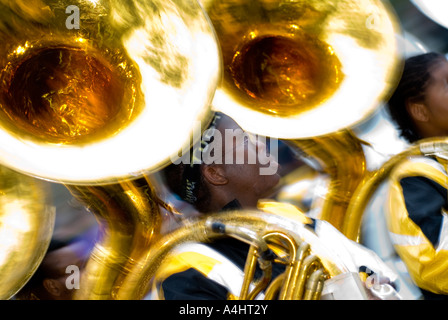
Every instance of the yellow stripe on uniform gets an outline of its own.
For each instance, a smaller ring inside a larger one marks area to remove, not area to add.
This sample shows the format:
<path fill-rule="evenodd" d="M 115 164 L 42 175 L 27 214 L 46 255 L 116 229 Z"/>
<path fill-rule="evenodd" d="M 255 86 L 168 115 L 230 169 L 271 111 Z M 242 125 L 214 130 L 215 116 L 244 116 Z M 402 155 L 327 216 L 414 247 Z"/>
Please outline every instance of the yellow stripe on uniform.
<path fill-rule="evenodd" d="M 400 180 L 405 177 L 419 176 L 427 178 L 439 184 L 445 188 L 448 188 L 448 181 L 446 173 L 444 169 L 440 164 L 433 160 L 428 158 L 419 157 L 410 159 L 397 166 L 390 176 L 389 180 L 388 203 L 385 208 L 388 227 L 391 235 L 391 239 L 398 254 L 406 265 L 410 275 L 415 282 L 420 288 L 439 294 L 448 294 L 448 252 L 447 248 L 443 245 L 439 248 L 435 248 L 421 230 L 419 226 L 412 221 L 409 217 L 406 207 Z"/>

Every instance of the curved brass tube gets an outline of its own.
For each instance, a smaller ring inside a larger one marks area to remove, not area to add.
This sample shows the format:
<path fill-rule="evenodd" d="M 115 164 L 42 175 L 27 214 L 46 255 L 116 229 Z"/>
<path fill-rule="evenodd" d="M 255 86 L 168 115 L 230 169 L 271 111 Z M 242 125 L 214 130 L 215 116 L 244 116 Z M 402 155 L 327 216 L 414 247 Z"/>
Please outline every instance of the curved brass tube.
<path fill-rule="evenodd" d="M 282 287 L 284 287 L 284 283 L 286 278 L 286 274 L 282 272 L 282 274 L 273 279 L 269 286 L 267 288 L 265 292 L 265 300 L 273 300 L 277 298 L 279 294 Z"/>
<path fill-rule="evenodd" d="M 296 274 L 301 266 L 298 266 L 301 262 L 304 256 L 309 250 L 309 244 L 301 241 L 289 234 L 278 232 L 274 232 L 266 235 L 265 237 L 282 242 L 286 248 L 288 260 L 286 264 L 287 266 L 283 276 L 282 275 L 283 281 L 282 286 L 279 292 L 279 299 L 285 299 L 288 290 L 296 280 Z M 271 288 L 270 290 L 275 290 Z"/>
<path fill-rule="evenodd" d="M 55 209 L 52 205 L 51 192 L 49 185 L 36 179 L 16 172 L 0 165 L 0 299 L 4 300 L 9 299 L 21 289 L 34 273 L 40 264 L 46 252 L 52 236 L 55 220 Z"/>
<path fill-rule="evenodd" d="M 328 135 L 307 139 L 288 140 L 289 144 L 297 148 L 318 161 L 322 169 L 322 173 L 329 175 L 329 181 L 328 190 L 324 196 L 323 206 L 319 215 L 320 219 L 328 221 L 339 230 L 343 231 L 343 226 L 347 223 L 351 224 L 356 222 L 349 219 L 346 215 L 347 210 L 355 191 L 365 180 L 368 175 L 366 158 L 362 147 L 362 143 L 349 129 L 336 132 Z"/>
<path fill-rule="evenodd" d="M 304 259 L 308 256 L 310 247 L 308 243 L 302 242 L 297 249 L 296 257 L 292 262 L 290 273 L 286 279 L 291 279 L 285 282 L 284 287 L 280 293 L 280 298 L 282 299 L 291 300 L 297 297 L 297 295 L 294 295 L 294 292 L 298 286 L 304 284 L 305 279 L 299 277 L 303 267 Z"/>
<path fill-rule="evenodd" d="M 242 300 L 254 300 L 259 293 L 266 288 L 271 280 L 272 276 L 272 262 L 265 260 L 261 260 L 260 256 L 257 252 L 256 247 L 252 245 L 249 250 L 245 267 L 244 272 L 245 277 L 244 278 L 243 285 L 241 289 L 241 293 L 239 298 Z M 261 278 L 256 283 L 254 288 L 250 292 L 249 290 L 250 286 L 253 281 L 256 267 L 259 263 L 263 273 Z"/>
<path fill-rule="evenodd" d="M 448 153 L 448 138 L 429 138 L 417 142 L 406 150 L 394 156 L 390 159 L 379 169 L 371 174 L 364 184 L 360 186 L 355 192 L 352 200 L 348 208 L 346 220 L 343 227 L 344 233 L 347 237 L 353 240 L 359 240 L 362 217 L 371 198 L 379 186 L 389 177 L 390 173 L 396 166 L 398 164 L 408 157 L 422 155 L 433 155 L 435 156 L 444 154 L 446 156 Z"/>
<path fill-rule="evenodd" d="M 88 261 L 81 281 L 83 285 L 76 292 L 75 299 L 92 300 L 105 300 L 114 299 L 133 266 L 135 260 L 138 260 L 140 256 L 145 255 L 153 243 L 160 235 L 161 219 L 158 198 L 148 178 L 142 178 L 137 180 L 125 181 L 119 184 L 96 186 L 67 186 L 74 196 L 89 206 L 89 210 L 95 215 L 99 225 L 98 239 Z"/>
<path fill-rule="evenodd" d="M 324 281 L 325 277 L 324 272 L 322 269 L 318 269 L 311 274 L 305 288 L 304 296 L 303 300 L 320 300 L 320 297 L 323 289 Z"/>
<path fill-rule="evenodd" d="M 278 215 L 266 213 L 258 211 L 234 211 L 224 213 L 214 214 L 192 221 L 187 222 L 184 226 L 161 238 L 153 245 L 159 250 L 153 250 L 145 257 L 136 262 L 136 267 L 141 271 L 138 273 L 130 273 L 131 280 L 123 284 L 123 291 L 130 293 L 126 298 L 137 299 L 141 299 L 147 294 L 153 282 L 151 282 L 159 267 L 163 266 L 163 263 L 170 253 L 177 245 L 188 242 L 208 242 L 217 237 L 232 236 L 231 232 L 228 234 L 221 232 L 217 232 L 214 226 L 218 224 L 224 226 L 231 226 L 230 230 L 234 230 L 240 226 L 248 227 L 262 239 L 264 234 L 279 231 L 286 234 L 292 234 L 303 239 L 309 244 L 311 251 L 317 255 L 323 266 L 330 277 L 347 271 L 346 267 L 339 259 L 326 249 L 324 244 L 321 243 L 315 234 L 304 228 L 302 224 L 287 218 Z M 121 299 L 120 295 L 116 298 Z"/>

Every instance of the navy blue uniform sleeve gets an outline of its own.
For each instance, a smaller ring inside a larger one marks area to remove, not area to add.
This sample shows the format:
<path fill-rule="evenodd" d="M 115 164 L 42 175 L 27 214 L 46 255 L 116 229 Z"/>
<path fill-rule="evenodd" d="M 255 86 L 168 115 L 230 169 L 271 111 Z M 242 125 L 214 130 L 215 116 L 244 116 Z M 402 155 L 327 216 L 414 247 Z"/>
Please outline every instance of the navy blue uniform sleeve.
<path fill-rule="evenodd" d="M 447 189 L 446 189 L 437 183 L 425 177 L 405 177 L 400 182 L 403 190 L 403 194 L 407 211 L 410 219 L 419 226 L 424 234 L 433 245 L 436 246 L 439 240 L 441 227 L 443 218 L 441 209 L 447 206 Z"/>
<path fill-rule="evenodd" d="M 165 300 L 226 300 L 228 295 L 228 290 L 223 286 L 201 274 L 200 272 L 194 269 L 188 269 L 186 271 L 174 274 L 163 281 L 162 286 Z"/>

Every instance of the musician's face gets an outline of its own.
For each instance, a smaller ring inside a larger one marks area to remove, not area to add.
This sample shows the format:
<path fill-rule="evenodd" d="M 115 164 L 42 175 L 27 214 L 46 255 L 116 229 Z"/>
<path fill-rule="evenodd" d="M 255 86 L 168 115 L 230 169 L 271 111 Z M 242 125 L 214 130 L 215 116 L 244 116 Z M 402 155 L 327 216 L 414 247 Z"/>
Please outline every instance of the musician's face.
<path fill-rule="evenodd" d="M 424 102 L 429 112 L 428 111 L 429 120 L 435 131 L 441 136 L 448 136 L 448 62 L 444 60 L 433 67 L 431 71 L 431 79 L 425 93 L 426 93 Z"/>
<path fill-rule="evenodd" d="M 255 203 L 258 199 L 269 196 L 274 187 L 278 184 L 280 177 L 278 173 L 278 164 L 273 156 L 267 150 L 266 142 L 260 137 L 246 133 L 231 118 L 226 118 L 221 121 L 218 127 L 223 137 L 223 166 L 226 176 L 229 181 L 229 189 L 233 190 L 235 196 L 243 205 L 246 200 L 250 203 Z"/>

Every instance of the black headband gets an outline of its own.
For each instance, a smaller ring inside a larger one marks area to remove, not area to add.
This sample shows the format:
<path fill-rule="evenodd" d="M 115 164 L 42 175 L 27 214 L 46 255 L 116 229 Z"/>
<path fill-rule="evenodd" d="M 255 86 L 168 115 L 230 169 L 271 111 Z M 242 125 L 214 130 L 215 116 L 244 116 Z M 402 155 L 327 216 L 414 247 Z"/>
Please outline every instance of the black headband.
<path fill-rule="evenodd" d="M 206 148 L 213 140 L 213 135 L 207 135 L 203 135 L 199 143 L 194 145 L 190 152 L 190 163 L 185 165 L 182 178 L 182 185 L 181 198 L 193 205 L 197 200 L 196 192 L 201 178 L 201 172 L 200 170 L 202 162 L 202 153 Z M 220 118 L 220 114 L 216 113 L 210 125 L 207 130 L 213 129 L 212 133 L 216 128 L 216 123 Z"/>

